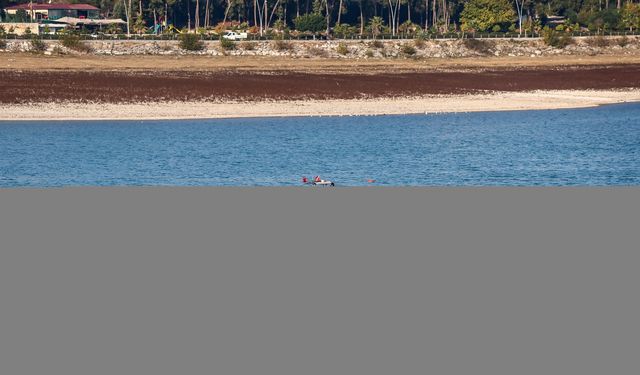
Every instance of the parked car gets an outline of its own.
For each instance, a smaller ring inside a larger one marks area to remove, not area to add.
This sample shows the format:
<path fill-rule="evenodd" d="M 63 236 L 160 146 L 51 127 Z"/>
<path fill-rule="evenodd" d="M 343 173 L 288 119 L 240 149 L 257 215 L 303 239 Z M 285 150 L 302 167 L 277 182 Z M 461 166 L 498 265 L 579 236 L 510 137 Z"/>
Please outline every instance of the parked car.
<path fill-rule="evenodd" d="M 247 34 L 246 32 L 240 33 L 233 31 L 228 31 L 222 36 L 224 39 L 231 40 L 238 40 L 247 39 Z"/>

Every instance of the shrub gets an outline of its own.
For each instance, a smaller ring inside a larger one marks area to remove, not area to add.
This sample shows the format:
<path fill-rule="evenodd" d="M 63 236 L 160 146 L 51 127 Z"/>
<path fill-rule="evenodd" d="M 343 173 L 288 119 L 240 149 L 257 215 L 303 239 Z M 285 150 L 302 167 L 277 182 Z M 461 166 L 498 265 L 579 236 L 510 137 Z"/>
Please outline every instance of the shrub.
<path fill-rule="evenodd" d="M 163 51 L 165 52 L 170 51 L 172 50 L 172 46 L 165 42 L 166 43 L 158 44 L 158 48 Z"/>
<path fill-rule="evenodd" d="M 189 33 L 183 33 L 179 35 L 179 47 L 184 50 L 189 51 L 200 51 L 204 49 L 204 44 L 198 35 Z"/>
<path fill-rule="evenodd" d="M 91 46 L 86 43 L 82 42 L 81 42 L 77 47 L 75 50 L 82 53 L 89 53 L 93 52 L 93 50 Z"/>
<path fill-rule="evenodd" d="M 252 42 L 243 42 L 241 45 L 242 50 L 251 51 L 256 49 L 256 43 Z"/>
<path fill-rule="evenodd" d="M 246 31 L 248 34 L 255 35 L 259 34 L 260 30 L 259 27 L 255 26 L 251 26 L 246 29 Z"/>
<path fill-rule="evenodd" d="M 468 50 L 474 51 L 481 54 L 487 54 L 491 53 L 491 50 L 494 46 L 493 42 L 489 41 L 476 39 L 472 38 L 462 40 L 464 45 Z"/>
<path fill-rule="evenodd" d="M 379 49 L 384 48 L 384 44 L 382 41 L 378 40 L 373 40 L 375 41 L 370 42 L 369 46 L 372 48 Z"/>
<path fill-rule="evenodd" d="M 282 19 L 277 19 L 273 24 L 273 29 L 280 31 L 285 31 L 286 27 L 287 28 L 285 23 L 284 23 Z"/>
<path fill-rule="evenodd" d="M 401 49 L 402 53 L 406 56 L 411 56 L 415 55 L 417 51 L 416 50 L 412 45 L 408 44 L 404 44 Z"/>
<path fill-rule="evenodd" d="M 373 58 L 374 56 L 374 52 L 370 49 L 365 52 L 365 56 L 368 58 Z"/>
<path fill-rule="evenodd" d="M 599 36 L 588 38 L 586 41 L 587 44 L 592 47 L 597 47 L 601 48 L 608 47 L 610 43 L 609 42 L 604 36 L 600 35 L 597 35 Z"/>
<path fill-rule="evenodd" d="M 274 40 L 273 45 L 274 49 L 278 51 L 290 51 L 293 49 L 293 45 L 289 42 L 281 39 L 278 39 Z"/>
<path fill-rule="evenodd" d="M 408 20 L 399 25 L 398 28 L 398 32 L 403 34 L 414 35 L 417 33 L 422 31 L 421 27 L 418 25 L 414 23 L 409 20 Z"/>
<path fill-rule="evenodd" d="M 62 45 L 67 48 L 80 52 L 86 53 L 91 52 L 91 48 L 87 44 L 82 41 L 78 35 L 68 33 L 64 33 L 60 40 Z"/>
<path fill-rule="evenodd" d="M 233 40 L 227 39 L 221 36 L 219 40 L 220 40 L 220 46 L 223 51 L 226 51 L 235 50 L 236 46 L 235 42 Z"/>
<path fill-rule="evenodd" d="M 339 43 L 336 50 L 338 54 L 343 55 L 347 55 L 349 52 L 349 50 L 346 44 L 344 43 Z"/>
<path fill-rule="evenodd" d="M 31 51 L 35 53 L 41 53 L 45 51 L 46 49 L 46 44 L 39 37 L 35 36 L 33 36 L 30 41 L 30 43 Z"/>
<path fill-rule="evenodd" d="M 621 47 L 626 47 L 630 43 L 629 39 L 626 35 L 617 40 L 617 44 Z"/>
<path fill-rule="evenodd" d="M 7 48 L 7 44 L 6 40 L 2 39 L 0 39 L 0 49 L 2 49 L 3 50 Z"/>
<path fill-rule="evenodd" d="M 303 15 L 294 19 L 294 24 L 297 31 L 303 32 L 307 31 L 317 33 L 323 31 L 326 27 L 326 20 L 322 15 L 315 13 Z"/>
<path fill-rule="evenodd" d="M 560 36 L 560 41 L 558 46 L 559 48 L 563 48 L 570 45 L 574 43 L 574 39 L 568 34 L 562 34 L 564 35 Z"/>
<path fill-rule="evenodd" d="M 343 24 L 336 25 L 334 26 L 333 31 L 333 32 L 336 36 L 340 38 L 344 38 L 355 35 L 358 31 L 359 30 L 355 27 L 350 25 L 342 23 Z"/>
<path fill-rule="evenodd" d="M 316 47 L 311 47 L 307 49 L 308 54 L 312 56 L 325 58 L 329 56 L 328 52 L 324 49 Z"/>
<path fill-rule="evenodd" d="M 59 45 L 55 45 L 53 48 L 52 53 L 56 55 L 64 55 L 65 53 L 65 52 Z"/>
<path fill-rule="evenodd" d="M 546 27 L 543 31 L 543 40 L 546 45 L 557 48 L 561 49 L 573 43 L 571 36 L 565 33 L 560 33 L 552 29 Z"/>
<path fill-rule="evenodd" d="M 241 23 L 237 21 L 227 21 L 225 22 L 219 22 L 213 29 L 213 31 L 217 34 L 221 34 L 225 32 L 227 30 L 231 30 L 235 31 L 240 29 L 245 30 L 248 28 L 248 24 L 244 23 Z"/>
<path fill-rule="evenodd" d="M 121 34 L 123 31 L 121 27 L 116 24 L 111 24 L 106 27 L 105 32 L 109 34 Z M 165 33 L 168 33 L 168 30 L 165 30 Z"/>
<path fill-rule="evenodd" d="M 424 48 L 425 44 L 425 40 L 421 38 L 416 38 L 414 41 L 414 46 L 419 49 Z"/>

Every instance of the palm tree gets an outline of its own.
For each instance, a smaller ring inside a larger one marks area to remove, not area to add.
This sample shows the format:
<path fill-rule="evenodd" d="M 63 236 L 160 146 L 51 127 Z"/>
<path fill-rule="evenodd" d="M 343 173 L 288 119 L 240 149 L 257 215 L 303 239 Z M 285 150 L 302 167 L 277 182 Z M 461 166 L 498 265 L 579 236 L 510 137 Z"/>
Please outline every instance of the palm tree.
<path fill-rule="evenodd" d="M 372 18 L 371 18 L 369 26 L 373 35 L 374 39 L 381 33 L 384 25 L 384 21 L 381 16 L 376 16 Z"/>

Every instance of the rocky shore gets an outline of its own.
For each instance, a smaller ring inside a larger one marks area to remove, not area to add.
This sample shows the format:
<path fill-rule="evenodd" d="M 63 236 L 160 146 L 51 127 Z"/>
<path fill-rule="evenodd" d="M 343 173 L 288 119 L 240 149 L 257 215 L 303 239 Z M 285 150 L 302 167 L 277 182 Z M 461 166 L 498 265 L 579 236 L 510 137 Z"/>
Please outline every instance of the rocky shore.
<path fill-rule="evenodd" d="M 154 41 L 90 40 L 84 42 L 91 54 L 102 55 L 166 55 L 170 56 L 191 55 L 216 56 L 284 56 L 296 58 L 367 59 L 406 58 L 457 58 L 491 56 L 508 57 L 539 57 L 563 55 L 591 56 L 598 55 L 640 55 L 640 37 L 576 37 L 571 44 L 564 48 L 556 48 L 548 46 L 540 39 L 498 39 L 400 40 L 359 41 L 355 40 L 329 41 L 254 41 L 238 42 L 224 50 L 218 41 L 205 41 L 203 51 L 186 51 L 181 49 L 177 41 Z M 45 41 L 47 47 L 43 54 L 50 55 L 75 55 L 84 53 L 64 47 L 57 41 Z M 8 40 L 4 52 L 28 52 L 33 48 L 28 40 Z"/>

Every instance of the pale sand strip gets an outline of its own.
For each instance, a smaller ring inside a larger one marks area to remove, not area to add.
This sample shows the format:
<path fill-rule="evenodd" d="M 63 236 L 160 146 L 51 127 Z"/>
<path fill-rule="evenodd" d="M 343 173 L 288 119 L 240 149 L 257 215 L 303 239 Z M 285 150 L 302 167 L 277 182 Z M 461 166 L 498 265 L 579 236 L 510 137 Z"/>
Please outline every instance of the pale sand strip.
<path fill-rule="evenodd" d="M 184 102 L 149 103 L 141 104 L 79 104 L 71 103 L 63 104 L 43 103 L 24 105 L 0 105 L 0 120 L 128 120 L 264 117 L 378 115 L 440 113 L 490 111 L 533 110 L 593 107 L 599 105 L 640 101 L 640 88 L 631 90 L 603 91 L 572 90 L 568 91 L 546 91 L 484 94 L 480 95 L 459 95 L 413 98 L 384 98 L 361 100 L 330 100 L 235 102 L 200 102 L 196 103 Z"/>

